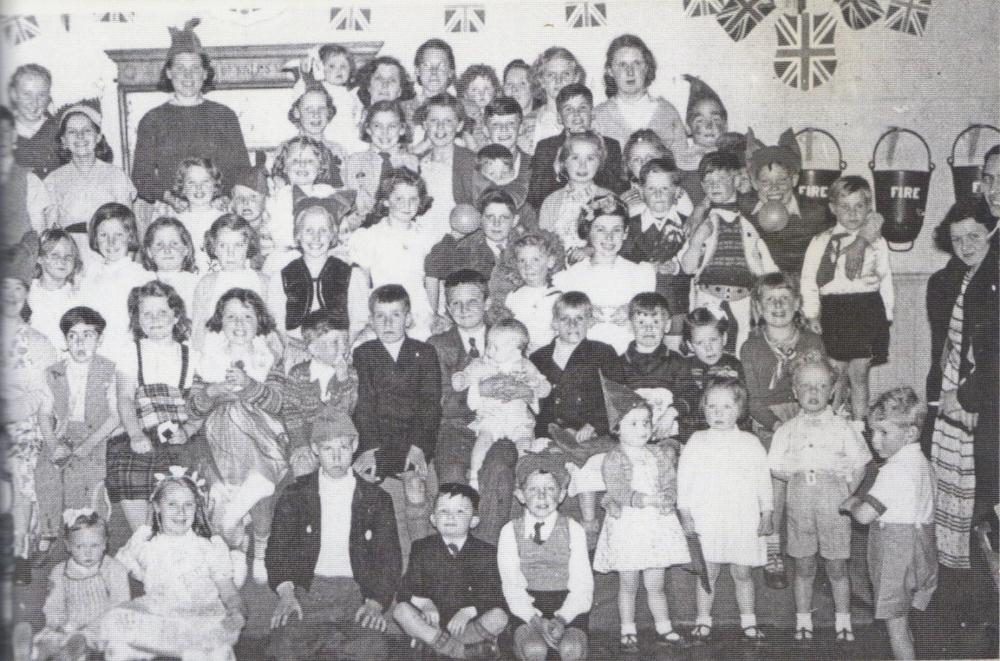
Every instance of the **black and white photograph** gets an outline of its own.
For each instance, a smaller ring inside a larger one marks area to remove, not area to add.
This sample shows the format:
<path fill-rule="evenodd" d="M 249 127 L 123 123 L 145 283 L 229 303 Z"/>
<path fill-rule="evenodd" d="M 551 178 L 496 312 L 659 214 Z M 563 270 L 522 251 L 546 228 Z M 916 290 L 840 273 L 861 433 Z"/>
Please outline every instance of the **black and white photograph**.
<path fill-rule="evenodd" d="M 975 0 L 0 0 L 0 658 L 16 661 L 621 661 L 979 659 L 998 658 L 1000 403 L 1000 1 Z"/>

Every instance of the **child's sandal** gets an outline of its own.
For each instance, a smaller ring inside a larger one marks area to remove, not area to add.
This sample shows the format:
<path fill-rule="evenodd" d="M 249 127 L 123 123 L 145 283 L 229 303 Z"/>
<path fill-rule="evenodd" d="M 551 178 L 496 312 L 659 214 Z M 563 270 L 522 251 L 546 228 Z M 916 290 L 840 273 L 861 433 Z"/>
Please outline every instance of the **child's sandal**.
<path fill-rule="evenodd" d="M 708 643 L 712 635 L 712 627 L 704 624 L 698 624 L 691 630 L 690 637 L 691 641 L 696 644 Z"/>
<path fill-rule="evenodd" d="M 767 639 L 762 629 L 755 625 L 754 625 L 743 628 L 743 634 L 746 641 L 756 644 L 762 643 Z"/>
<path fill-rule="evenodd" d="M 836 632 L 835 642 L 839 644 L 847 644 L 855 642 L 855 637 L 852 631 L 848 629 L 841 629 Z"/>
<path fill-rule="evenodd" d="M 657 634 L 656 639 L 656 645 L 676 649 L 688 648 L 689 644 L 677 631 L 670 631 L 662 634 Z"/>
<path fill-rule="evenodd" d="M 640 651 L 637 634 L 622 634 L 620 640 L 620 646 L 622 653 L 629 654 L 638 654 Z"/>

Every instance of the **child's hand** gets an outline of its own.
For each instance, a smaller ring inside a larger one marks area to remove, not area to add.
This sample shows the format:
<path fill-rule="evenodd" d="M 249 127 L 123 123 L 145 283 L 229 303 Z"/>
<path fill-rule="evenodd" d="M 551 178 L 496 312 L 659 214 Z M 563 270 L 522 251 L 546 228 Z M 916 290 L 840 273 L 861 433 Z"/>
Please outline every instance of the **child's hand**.
<path fill-rule="evenodd" d="M 822 327 L 819 318 L 810 318 L 806 320 L 806 325 L 808 329 L 817 334 L 822 335 Z"/>
<path fill-rule="evenodd" d="M 566 623 L 558 615 L 550 619 L 545 620 L 542 634 L 547 644 L 554 648 L 558 648 L 565 632 Z"/>
<path fill-rule="evenodd" d="M 422 619 L 429 625 L 435 628 L 438 628 L 440 623 L 440 614 L 437 608 L 432 602 L 428 601 L 420 610 Z"/>
<path fill-rule="evenodd" d="M 743 168 L 734 178 L 734 182 L 737 192 L 745 195 L 749 193 L 753 190 L 752 183 L 748 173 Z"/>
<path fill-rule="evenodd" d="M 572 265 L 589 257 L 590 255 L 587 247 L 572 247 L 567 252 L 567 264 Z"/>
<path fill-rule="evenodd" d="M 387 627 L 387 623 L 382 612 L 381 605 L 371 599 L 366 599 L 364 603 L 360 606 L 355 615 L 354 621 L 365 628 L 381 632 L 385 631 Z"/>
<path fill-rule="evenodd" d="M 463 634 L 467 626 L 475 616 L 473 611 L 470 607 L 466 607 L 457 611 L 447 626 L 448 631 L 452 636 L 459 637 Z"/>
<path fill-rule="evenodd" d="M 758 536 L 770 536 L 773 532 L 772 511 L 763 511 L 760 516 L 760 520 L 757 532 Z"/>
<path fill-rule="evenodd" d="M 297 614 L 299 620 L 303 620 L 303 610 L 293 591 L 289 590 L 285 595 L 281 597 L 275 609 L 270 622 L 270 628 L 275 629 L 285 625 L 293 614 Z"/>
<path fill-rule="evenodd" d="M 710 217 L 704 219 L 695 229 L 692 234 L 690 241 L 692 245 L 700 246 L 711 236 L 714 231 L 714 224 Z"/>
<path fill-rule="evenodd" d="M 355 461 L 352 468 L 367 481 L 372 482 L 376 481 L 376 475 L 377 465 L 375 455 L 377 448 L 373 448 L 362 453 Z"/>
<path fill-rule="evenodd" d="M 462 391 L 468 389 L 470 385 L 468 376 L 463 372 L 457 372 L 452 375 L 452 388 L 456 391 Z"/>
<path fill-rule="evenodd" d="M 445 332 L 451 328 L 452 322 L 450 318 L 439 314 L 435 314 L 431 323 L 431 334 L 437 334 Z"/>
<path fill-rule="evenodd" d="M 404 472 L 412 469 L 421 477 L 426 477 L 428 470 L 427 460 L 422 449 L 418 446 L 412 445 L 407 454 L 404 464 Z"/>
<path fill-rule="evenodd" d="M 575 437 L 578 442 L 582 443 L 587 442 L 595 438 L 597 435 L 596 429 L 591 424 L 587 423 L 576 432 Z"/>
<path fill-rule="evenodd" d="M 243 361 L 235 361 L 232 365 L 226 372 L 225 381 L 228 386 L 235 391 L 240 391 L 250 384 L 251 378 L 245 373 Z"/>
<path fill-rule="evenodd" d="M 404 494 L 408 503 L 414 505 L 422 505 L 426 500 L 426 482 L 423 476 L 415 471 L 410 471 L 399 474 L 404 488 Z"/>
<path fill-rule="evenodd" d="M 674 276 L 679 274 L 680 270 L 680 265 L 678 261 L 674 259 L 654 263 L 654 266 L 657 273 Z"/>
<path fill-rule="evenodd" d="M 643 201 L 641 191 L 633 187 L 631 187 L 620 196 L 620 198 L 624 204 L 628 207 L 635 205 Z"/>

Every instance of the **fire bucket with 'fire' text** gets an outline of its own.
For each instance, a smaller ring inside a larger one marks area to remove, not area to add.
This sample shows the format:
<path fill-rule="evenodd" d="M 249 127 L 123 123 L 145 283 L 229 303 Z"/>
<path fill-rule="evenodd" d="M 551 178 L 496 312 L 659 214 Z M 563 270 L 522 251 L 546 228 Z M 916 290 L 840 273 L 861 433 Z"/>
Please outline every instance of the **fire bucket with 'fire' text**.
<path fill-rule="evenodd" d="M 842 151 L 838 142 L 833 135 L 822 129 L 808 127 L 796 133 L 796 138 L 799 142 L 804 164 L 813 161 L 815 146 L 815 139 L 817 135 L 823 135 L 831 141 L 836 150 L 839 169 L 803 167 L 800 171 L 797 188 L 800 196 L 826 204 L 828 200 L 828 188 L 834 181 L 840 177 L 847 164 L 842 157 Z"/>
<path fill-rule="evenodd" d="M 910 251 L 923 225 L 930 181 L 935 165 L 931 160 L 931 152 L 925 140 L 917 133 L 908 129 L 892 128 L 880 137 L 873 151 L 873 159 L 869 164 L 873 176 L 875 205 L 876 209 L 885 219 L 881 232 L 892 251 Z M 919 140 L 927 154 L 927 170 L 891 169 L 896 144 L 900 137 L 907 134 L 914 136 Z M 876 165 L 879 147 L 885 138 L 890 138 L 885 165 Z"/>
<path fill-rule="evenodd" d="M 954 141 L 951 154 L 947 159 L 951 172 L 956 202 L 973 202 L 981 196 L 980 179 L 982 173 L 983 159 L 979 154 L 984 153 L 992 146 L 1000 142 L 1000 128 L 985 124 L 973 124 L 960 133 Z M 964 140 L 967 153 L 962 164 L 956 164 L 956 147 Z M 994 132 L 992 136 L 983 135 L 987 132 Z"/>

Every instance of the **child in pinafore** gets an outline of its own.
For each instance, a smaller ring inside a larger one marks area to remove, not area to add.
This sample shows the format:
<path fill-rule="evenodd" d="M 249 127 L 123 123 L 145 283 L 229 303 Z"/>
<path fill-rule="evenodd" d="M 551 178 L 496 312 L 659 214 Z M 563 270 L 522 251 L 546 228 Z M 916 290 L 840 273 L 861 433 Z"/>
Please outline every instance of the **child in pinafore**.
<path fill-rule="evenodd" d="M 43 608 L 46 627 L 35 635 L 33 658 L 78 660 L 87 658 L 87 648 L 96 646 L 95 636 L 100 620 L 109 610 L 131 599 L 127 569 L 116 559 L 106 555 L 107 525 L 100 515 L 88 508 L 66 510 L 62 516 L 65 544 L 70 557 L 54 566 L 49 577 L 49 589 Z"/>
<path fill-rule="evenodd" d="M 498 440 L 505 437 L 524 449 L 534 441 L 535 420 L 532 411 L 537 411 L 539 399 L 547 397 L 551 391 L 550 383 L 525 356 L 529 333 L 522 323 L 514 319 L 499 321 L 486 332 L 485 357 L 474 358 L 466 368 L 452 376 L 452 387 L 457 391 L 469 389 L 468 402 L 469 408 L 477 413 L 476 419 L 470 426 L 478 435 L 472 449 L 469 484 L 478 490 L 478 474 L 489 448 Z"/>
<path fill-rule="evenodd" d="M 868 544 L 868 566 L 875 593 L 875 618 L 885 620 L 894 657 L 898 659 L 916 659 L 912 634 L 908 620 L 910 607 L 925 610 L 937 585 L 937 552 L 934 522 L 935 476 L 931 465 L 921 452 L 919 440 L 926 409 L 912 388 L 902 387 L 885 392 L 876 399 L 870 414 L 870 424 L 874 431 L 873 446 L 886 461 L 867 493 L 847 500 L 841 507 L 848 510 L 860 524 L 870 524 Z"/>
<path fill-rule="evenodd" d="M 681 636 L 673 630 L 664 589 L 664 575 L 666 567 L 690 562 L 686 541 L 675 511 L 676 493 L 676 444 L 648 445 L 653 435 L 652 410 L 645 400 L 621 385 L 604 381 L 605 397 L 611 431 L 617 431 L 620 445 L 608 451 L 603 460 L 602 472 L 609 499 L 616 507 L 614 516 L 609 512 L 598 540 L 594 560 L 594 570 L 600 572 L 617 571 L 619 575 L 619 613 L 621 621 L 621 651 L 635 654 L 639 649 L 635 617 L 635 602 L 641 573 L 647 593 L 647 602 L 654 619 L 657 645 L 673 647 L 683 644 Z"/>
<path fill-rule="evenodd" d="M 115 364 L 96 353 L 105 325 L 104 319 L 94 310 L 84 307 L 75 307 L 66 312 L 61 320 L 69 357 L 46 368 L 46 378 L 53 400 L 52 416 L 45 416 L 40 423 L 46 446 L 36 471 L 36 485 L 39 497 L 39 532 L 42 537 L 54 538 L 60 530 L 62 510 L 86 507 L 96 509 L 103 507 L 104 482 L 106 466 L 106 449 L 109 438 L 121 430 L 117 410 L 117 385 Z"/>
<path fill-rule="evenodd" d="M 766 453 L 756 437 L 737 428 L 737 422 L 746 407 L 746 390 L 740 381 L 732 378 L 721 378 L 708 383 L 702 401 L 710 429 L 695 432 L 681 454 L 678 470 L 678 487 L 677 504 L 685 534 L 699 536 L 708 574 L 708 585 L 714 585 L 722 564 L 729 564 L 740 614 L 740 626 L 746 639 L 755 643 L 764 639 L 764 633 L 757 624 L 751 568 L 763 565 L 767 557 L 765 537 L 772 532 L 772 493 Z M 711 638 L 713 623 L 711 612 L 715 594 L 707 591 L 699 581 L 697 588 L 697 617 L 691 635 L 694 642 L 706 642 Z"/>
<path fill-rule="evenodd" d="M 204 480 L 180 466 L 170 466 L 167 473 L 157 475 L 157 482 L 150 498 L 153 510 L 152 524 L 139 527 L 116 557 L 136 579 L 143 583 L 144 595 L 112 609 L 99 623 L 95 637 L 96 646 L 109 661 L 148 659 L 165 656 L 179 657 L 184 661 L 236 661 L 233 648 L 245 623 L 243 601 L 233 581 L 233 571 L 227 546 L 221 537 L 211 535 L 205 512 Z"/>
<path fill-rule="evenodd" d="M 275 488 L 289 471 L 286 456 L 287 437 L 281 423 L 274 417 L 281 408 L 280 391 L 267 379 L 276 360 L 263 337 L 274 331 L 274 322 L 259 296 L 250 290 L 233 288 L 220 298 L 214 315 L 209 319 L 204 348 L 195 358 L 195 381 L 190 400 L 190 408 L 205 419 L 203 430 L 211 455 L 215 483 L 212 487 L 213 519 L 230 544 L 245 551 L 246 543 L 241 522 L 249 513 L 254 529 L 254 578 L 260 584 L 266 584 L 264 553 L 270 532 Z M 237 584 L 244 582 L 246 565 L 244 557 L 234 558 Z"/>

